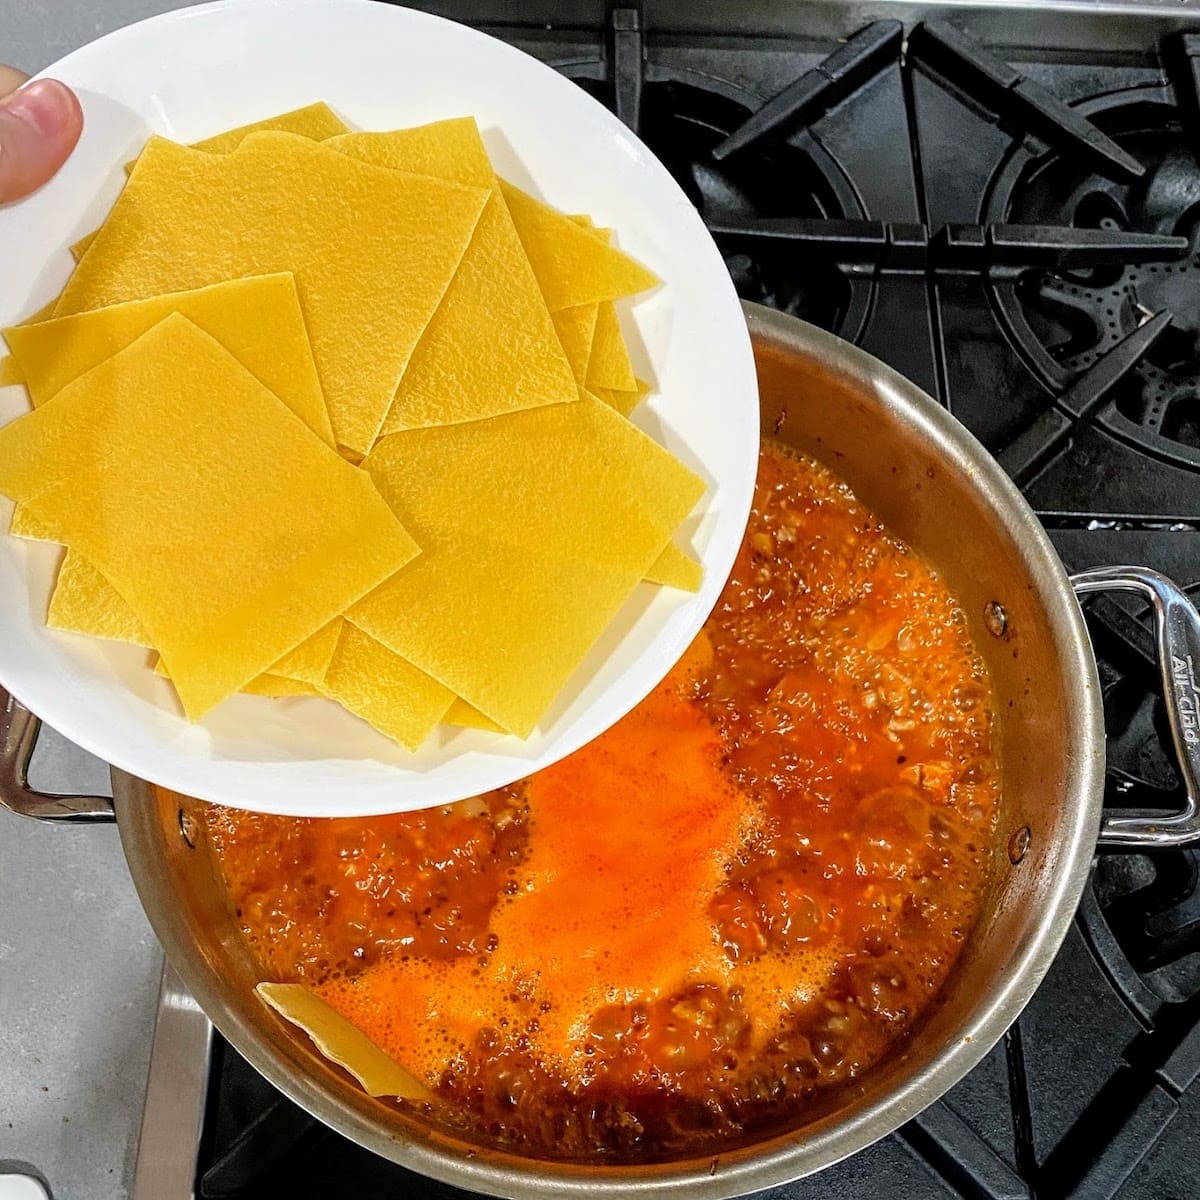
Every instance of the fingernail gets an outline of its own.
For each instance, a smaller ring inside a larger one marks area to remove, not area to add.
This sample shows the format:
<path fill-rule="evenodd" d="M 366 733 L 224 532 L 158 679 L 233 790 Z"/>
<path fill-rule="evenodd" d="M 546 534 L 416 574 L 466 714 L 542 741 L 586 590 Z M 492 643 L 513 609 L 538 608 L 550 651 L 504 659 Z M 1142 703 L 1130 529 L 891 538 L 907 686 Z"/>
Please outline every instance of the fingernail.
<path fill-rule="evenodd" d="M 52 80 L 38 80 L 19 89 L 0 103 L 5 111 L 32 126 L 42 134 L 52 136 L 61 132 L 67 124 L 72 110 L 70 94 L 62 84 Z"/>

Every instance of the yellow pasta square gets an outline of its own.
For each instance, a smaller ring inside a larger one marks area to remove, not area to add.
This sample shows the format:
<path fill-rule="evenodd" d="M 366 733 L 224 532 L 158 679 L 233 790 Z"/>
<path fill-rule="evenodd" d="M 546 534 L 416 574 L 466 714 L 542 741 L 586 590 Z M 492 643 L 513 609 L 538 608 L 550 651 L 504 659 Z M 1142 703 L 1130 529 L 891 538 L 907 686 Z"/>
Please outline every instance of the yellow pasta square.
<path fill-rule="evenodd" d="M 442 299 L 469 242 L 489 192 L 365 164 L 307 139 L 284 133 L 264 132 L 251 135 L 232 154 L 214 155 L 152 138 L 98 237 L 69 280 L 54 313 L 61 316 L 241 277 L 292 271 L 337 442 L 363 454 L 372 446 L 417 342 Z"/>
<path fill-rule="evenodd" d="M 573 404 L 542 407 L 465 425 L 406 431 L 382 440 L 364 464 L 395 511 L 423 547 L 421 557 L 349 611 L 350 620 L 502 726 L 526 737 L 704 491 L 702 482 L 667 452 L 599 401 L 586 397 Z"/>
<path fill-rule="evenodd" d="M 128 603 L 163 659 L 189 718 L 196 719 L 265 670 L 414 557 L 418 548 L 383 502 L 368 476 L 327 447 L 210 336 L 176 313 L 32 412 L 0 430 L 0 490 L 30 506 L 34 514 L 95 566 Z"/>
<path fill-rule="evenodd" d="M 62 561 L 49 605 L 47 624 L 52 628 L 149 647 L 149 638 L 139 619 L 129 605 L 96 568 L 77 552 L 68 551 Z"/>
<path fill-rule="evenodd" d="M 9 533 L 13 536 L 23 537 L 30 540 L 54 542 L 56 538 L 54 531 L 43 523 L 39 523 L 38 519 L 23 506 L 18 504 L 14 507 L 10 521 Z"/>
<path fill-rule="evenodd" d="M 659 284 L 657 277 L 626 254 L 607 244 L 605 237 L 502 180 L 501 189 L 550 311 L 615 299 L 644 291 Z"/>
<path fill-rule="evenodd" d="M 311 105 L 229 130 L 192 144 L 190 148 L 212 153 L 228 153 L 233 151 L 252 133 L 271 131 L 291 133 L 315 141 L 321 141 L 348 132 L 348 127 L 325 102 L 318 102 Z M 77 262 L 94 241 L 98 231 L 94 231 L 73 244 L 69 250 Z M 125 168 L 128 174 L 135 164 L 131 162 Z"/>
<path fill-rule="evenodd" d="M 339 641 L 325 677 L 319 685 L 321 692 L 389 737 L 415 751 L 445 715 L 454 697 L 448 689 L 347 621 L 342 621 Z"/>
<path fill-rule="evenodd" d="M 440 179 L 466 186 L 492 190 L 497 186 L 494 172 L 474 118 L 465 116 L 393 131 L 347 133 L 329 140 L 329 147 L 374 165 Z"/>
<path fill-rule="evenodd" d="M 322 439 L 332 446 L 333 436 L 292 274 L 278 273 L 229 281 L 185 292 L 176 292 L 4 330 L 4 335 L 20 367 L 33 404 L 39 405 L 97 364 L 119 352 L 167 316 L 178 312 L 211 335 L 268 389 L 274 393 Z"/>
<path fill-rule="evenodd" d="M 595 395 L 624 417 L 629 417 L 637 406 L 651 391 L 650 386 L 642 381 L 638 380 L 636 389 L 632 391 L 620 391 L 604 388 L 595 388 Z"/>
<path fill-rule="evenodd" d="M 350 1073 L 369 1095 L 394 1097 L 422 1102 L 432 1101 L 433 1094 L 426 1085 L 392 1059 L 364 1033 L 338 1013 L 307 987 L 301 984 L 263 982 L 256 986 L 256 992 L 263 1002 L 308 1035 L 323 1055 Z"/>
<path fill-rule="evenodd" d="M 465 701 L 457 696 L 452 702 L 450 707 L 445 716 L 444 720 L 449 724 L 465 728 L 475 729 L 487 732 L 502 733 L 508 732 L 497 723 L 487 717 Z"/>
<path fill-rule="evenodd" d="M 248 694 L 270 698 L 311 697 L 320 697 L 321 693 L 318 688 L 311 684 L 268 673 L 260 676 L 246 684 L 242 691 Z"/>
<path fill-rule="evenodd" d="M 4 331 L 24 369 L 33 404 L 40 404 L 95 365 L 126 347 L 167 315 L 178 311 L 211 334 L 328 444 L 333 438 L 292 277 L 287 273 L 233 281 L 198 290 L 129 303 Z M 77 554 L 67 554 L 60 570 L 47 619 L 52 627 L 145 645 L 149 644 L 138 620 L 98 570 Z M 24 506 L 17 506 L 10 531 L 25 537 L 40 534 Z M 337 632 L 334 628 L 324 660 L 313 678 L 320 678 L 331 656 Z"/>
<path fill-rule="evenodd" d="M 598 313 L 599 305 L 584 305 L 560 310 L 552 316 L 556 331 L 577 383 L 581 387 L 585 385 Z"/>
<path fill-rule="evenodd" d="M 638 385 L 623 337 L 615 305 L 610 300 L 597 305 L 597 318 L 586 375 L 586 385 L 590 390 L 605 389 L 628 392 L 635 391 Z"/>
<path fill-rule="evenodd" d="M 348 131 L 348 127 L 323 100 L 312 104 L 229 130 L 191 144 L 191 148 L 215 154 L 224 154 L 236 150 L 247 137 L 258 132 L 284 132 L 316 141 L 323 141 Z"/>
<path fill-rule="evenodd" d="M 150 647 L 150 639 L 130 606 L 100 572 L 76 551 L 68 551 L 61 564 L 49 607 L 47 623 L 52 628 Z M 275 663 L 271 673 L 298 681 L 314 684 L 324 678 L 337 642 L 340 622 L 334 621 L 319 630 Z"/>
<path fill-rule="evenodd" d="M 576 383 L 537 281 L 504 200 L 500 197 L 491 165 L 474 119 L 467 117 L 386 133 L 354 133 L 330 140 L 329 147 L 375 165 L 489 189 L 490 197 L 452 282 L 412 356 L 383 427 L 384 435 L 400 429 L 481 419 L 514 410 L 576 399 Z"/>
<path fill-rule="evenodd" d="M 246 684 L 241 690 L 249 693 L 267 696 L 323 695 L 318 686 L 323 681 L 334 655 L 343 621 L 339 617 L 324 626 L 283 657 L 267 672 Z M 82 627 L 75 627 L 73 631 L 103 636 L 87 626 L 93 623 L 84 609 L 79 612 Z M 89 567 L 102 586 L 120 601 L 119 595 L 94 568 Z M 156 674 L 169 678 L 169 673 L 159 656 L 154 666 Z M 68 554 L 63 564 L 81 561 L 78 554 Z M 139 639 L 126 637 L 121 639 L 146 644 Z M 54 624 L 58 628 L 72 629 L 72 625 Z"/>
<path fill-rule="evenodd" d="M 648 570 L 645 577 L 648 582 L 671 587 L 690 592 L 698 591 L 703 580 L 703 569 L 699 563 L 673 544 L 668 544 L 655 562 Z"/>

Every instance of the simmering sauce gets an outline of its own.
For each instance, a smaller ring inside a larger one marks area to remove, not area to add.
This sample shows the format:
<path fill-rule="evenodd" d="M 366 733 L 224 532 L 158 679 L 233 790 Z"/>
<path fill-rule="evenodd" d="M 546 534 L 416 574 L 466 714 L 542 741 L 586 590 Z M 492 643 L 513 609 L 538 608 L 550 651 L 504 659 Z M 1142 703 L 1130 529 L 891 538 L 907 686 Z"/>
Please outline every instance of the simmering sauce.
<path fill-rule="evenodd" d="M 207 807 L 207 826 L 244 934 L 269 979 L 304 982 L 438 1091 L 447 1118 L 479 1137 L 538 1155 L 590 1160 L 656 1158 L 717 1149 L 801 1119 L 820 1093 L 869 1069 L 936 995 L 974 922 L 986 876 L 999 795 L 989 683 L 957 602 L 937 576 L 817 463 L 769 444 L 763 451 L 751 522 L 728 584 L 705 629 L 669 677 L 626 719 L 575 755 L 515 786 L 450 808 L 376 819 L 299 820 Z"/>

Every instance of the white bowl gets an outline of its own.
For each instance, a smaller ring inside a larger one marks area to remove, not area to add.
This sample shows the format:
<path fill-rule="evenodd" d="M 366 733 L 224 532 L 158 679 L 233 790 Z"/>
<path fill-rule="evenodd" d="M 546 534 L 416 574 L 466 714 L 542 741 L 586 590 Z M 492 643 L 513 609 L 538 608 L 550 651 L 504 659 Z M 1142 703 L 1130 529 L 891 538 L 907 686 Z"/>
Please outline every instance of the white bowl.
<path fill-rule="evenodd" d="M 316 100 L 327 100 L 350 124 L 367 130 L 402 127 L 465 114 L 475 114 L 500 173 L 568 212 L 587 211 L 666 284 L 633 308 L 635 364 L 659 389 L 635 417 L 639 424 L 700 473 L 711 486 L 686 534 L 705 567 L 704 587 L 695 596 L 643 584 L 573 678 L 539 730 L 527 740 L 480 732 L 441 730 L 412 755 L 324 700 L 233 697 L 196 725 L 183 719 L 169 685 L 155 677 L 140 649 L 48 630 L 43 622 L 59 555 L 57 548 L 0 535 L 0 683 L 63 735 L 127 772 L 190 795 L 262 811 L 311 816 L 367 815 L 431 806 L 500 786 L 559 760 L 600 733 L 643 699 L 681 655 L 710 612 L 732 565 L 748 516 L 758 449 L 757 387 L 748 333 L 725 266 L 696 211 L 659 161 L 606 109 L 553 70 L 497 40 L 441 18 L 365 0 L 222 0 L 156 17 L 115 32 L 67 56 L 45 72 L 77 89 L 86 115 L 82 141 L 63 171 L 37 194 L 0 212 L 0 324 L 13 324 L 55 297 L 72 269 L 67 246 L 99 224 L 123 184 L 122 167 L 154 132 L 185 143 Z M 23 389 L 0 389 L 0 423 L 25 410 Z"/>

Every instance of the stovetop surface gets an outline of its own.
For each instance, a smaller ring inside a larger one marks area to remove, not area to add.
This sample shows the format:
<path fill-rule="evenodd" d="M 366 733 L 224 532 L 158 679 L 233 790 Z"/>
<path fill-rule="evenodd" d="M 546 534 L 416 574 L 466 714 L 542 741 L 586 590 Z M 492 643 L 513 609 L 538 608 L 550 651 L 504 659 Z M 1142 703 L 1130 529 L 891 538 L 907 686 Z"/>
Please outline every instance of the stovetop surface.
<path fill-rule="evenodd" d="M 1069 569 L 1132 561 L 1158 569 L 1198 593 L 1200 565 L 1200 39 L 1131 18 L 1078 40 L 1047 40 L 1013 8 L 1012 45 L 995 36 L 1009 24 L 975 20 L 967 32 L 936 10 L 896 5 L 905 20 L 851 21 L 842 6 L 843 37 L 777 29 L 772 36 L 685 31 L 618 6 L 604 23 L 490 30 L 557 67 L 618 113 L 668 165 L 712 228 L 741 295 L 808 319 L 856 342 L 922 385 L 981 439 L 1023 488 Z M 1200 849 L 1100 855 L 1073 930 L 1029 1008 L 982 1064 L 944 1098 L 892 1136 L 820 1175 L 769 1193 L 782 1197 L 1190 1200 L 1200 1188 Z M 277 1095 L 228 1047 L 219 1045 L 196 1189 L 201 1198 L 350 1195 L 454 1195 L 350 1145 Z M 1114 806 L 1177 809 L 1183 801 L 1161 704 L 1146 611 L 1135 601 L 1101 599 L 1088 606 L 1111 736 L 1106 801 Z"/>

